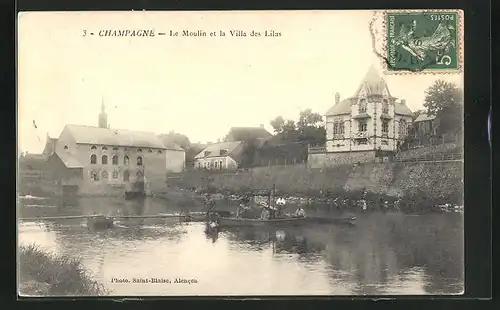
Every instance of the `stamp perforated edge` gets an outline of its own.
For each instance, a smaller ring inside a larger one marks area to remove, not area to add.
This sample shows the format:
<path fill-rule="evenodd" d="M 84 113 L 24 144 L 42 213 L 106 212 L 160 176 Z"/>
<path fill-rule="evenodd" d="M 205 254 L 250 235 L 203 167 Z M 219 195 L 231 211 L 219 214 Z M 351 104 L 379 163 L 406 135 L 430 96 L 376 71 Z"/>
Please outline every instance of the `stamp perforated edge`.
<path fill-rule="evenodd" d="M 436 75 L 449 74 L 462 74 L 464 69 L 464 60 L 463 56 L 464 52 L 464 19 L 463 10 L 459 9 L 421 9 L 417 10 L 382 10 L 382 33 L 384 34 L 382 40 L 382 55 L 387 55 L 387 36 L 385 35 L 387 32 L 387 13 L 448 13 L 450 12 L 457 13 L 458 18 L 457 27 L 457 46 L 457 69 L 443 70 L 436 69 L 430 70 L 424 69 L 420 71 L 404 70 L 389 70 L 387 66 L 387 60 L 378 53 L 376 54 L 380 59 L 384 74 L 389 75 L 431 75 L 438 74 Z"/>

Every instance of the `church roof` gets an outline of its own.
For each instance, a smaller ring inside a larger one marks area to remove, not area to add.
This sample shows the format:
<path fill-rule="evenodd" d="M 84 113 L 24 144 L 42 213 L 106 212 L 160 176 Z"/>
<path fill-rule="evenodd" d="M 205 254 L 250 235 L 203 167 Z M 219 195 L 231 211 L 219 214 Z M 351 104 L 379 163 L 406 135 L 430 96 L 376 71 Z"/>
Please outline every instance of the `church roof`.
<path fill-rule="evenodd" d="M 164 149 L 166 148 L 162 141 L 158 138 L 156 134 L 149 132 L 134 131 L 121 129 L 113 129 L 79 125 L 66 125 L 66 129 L 70 132 L 72 136 L 78 144 L 87 144 L 106 145 L 130 147 L 134 147 L 155 148 Z"/>

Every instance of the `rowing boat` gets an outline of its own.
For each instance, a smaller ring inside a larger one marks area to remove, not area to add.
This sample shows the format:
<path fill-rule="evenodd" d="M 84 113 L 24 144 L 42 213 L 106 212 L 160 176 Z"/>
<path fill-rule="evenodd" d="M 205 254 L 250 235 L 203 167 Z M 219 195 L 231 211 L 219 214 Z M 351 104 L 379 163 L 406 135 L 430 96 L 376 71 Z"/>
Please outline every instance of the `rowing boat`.
<path fill-rule="evenodd" d="M 87 219 L 87 227 L 90 229 L 108 229 L 113 228 L 114 224 L 114 220 L 112 217 L 108 217 L 103 215 L 99 215 L 95 216 L 89 217 Z"/>
<path fill-rule="evenodd" d="M 331 224 L 344 225 L 342 224 L 349 225 L 355 225 L 356 219 L 355 215 L 351 217 L 342 217 L 338 218 L 324 217 L 307 217 L 307 221 L 310 223 L 321 224 Z"/>
<path fill-rule="evenodd" d="M 233 227 L 238 226 L 236 227 L 245 226 L 279 226 L 283 225 L 290 226 L 299 225 L 303 223 L 307 223 L 308 221 L 306 217 L 300 218 L 290 218 L 270 219 L 264 220 L 266 219 L 259 219 L 237 218 L 219 217 L 218 220 L 220 227 Z"/>

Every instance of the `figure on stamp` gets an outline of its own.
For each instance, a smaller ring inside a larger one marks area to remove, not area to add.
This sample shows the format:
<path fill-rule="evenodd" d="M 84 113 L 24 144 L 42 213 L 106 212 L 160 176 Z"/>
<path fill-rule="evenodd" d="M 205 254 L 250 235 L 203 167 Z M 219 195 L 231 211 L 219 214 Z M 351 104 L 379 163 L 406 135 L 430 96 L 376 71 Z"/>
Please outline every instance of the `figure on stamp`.
<path fill-rule="evenodd" d="M 397 38 L 393 39 L 392 43 L 397 46 L 401 46 L 412 55 L 421 61 L 423 61 L 430 53 L 434 53 L 440 55 L 449 51 L 450 47 L 455 47 L 455 43 L 452 38 L 451 31 L 454 30 L 453 26 L 440 23 L 432 35 L 428 37 L 423 36 L 419 37 L 415 37 L 415 31 L 417 28 L 417 21 L 414 20 L 409 28 L 403 24 Z"/>

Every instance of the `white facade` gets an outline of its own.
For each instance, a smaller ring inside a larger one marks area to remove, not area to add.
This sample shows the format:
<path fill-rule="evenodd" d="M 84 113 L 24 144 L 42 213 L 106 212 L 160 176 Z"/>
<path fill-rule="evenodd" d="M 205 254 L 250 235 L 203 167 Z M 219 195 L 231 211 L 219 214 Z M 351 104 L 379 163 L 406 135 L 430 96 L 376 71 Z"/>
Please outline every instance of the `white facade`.
<path fill-rule="evenodd" d="M 336 94 L 336 104 L 325 114 L 326 124 L 326 152 L 348 152 L 380 150 L 385 151 L 396 151 L 398 143 L 402 142 L 407 133 L 412 120 L 412 114 L 406 105 L 404 100 L 399 101 L 391 95 L 385 82 L 378 74 L 375 69 L 371 68 L 355 94 L 340 102 L 340 95 Z"/>

